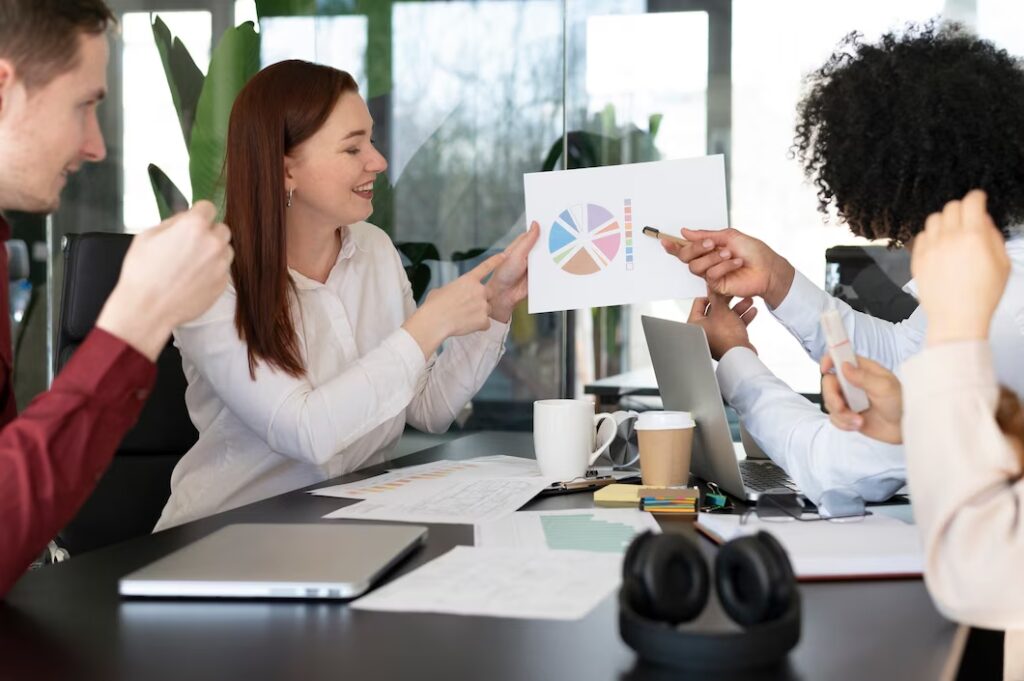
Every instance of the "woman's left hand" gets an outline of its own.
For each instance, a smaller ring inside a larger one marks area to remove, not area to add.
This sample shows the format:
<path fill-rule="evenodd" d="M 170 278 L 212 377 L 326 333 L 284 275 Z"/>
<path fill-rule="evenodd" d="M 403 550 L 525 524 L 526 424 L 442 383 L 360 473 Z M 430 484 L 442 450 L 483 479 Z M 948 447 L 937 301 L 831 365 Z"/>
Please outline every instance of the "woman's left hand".
<path fill-rule="evenodd" d="M 528 254 L 536 243 L 540 233 L 539 223 L 534 222 L 528 231 L 518 236 L 504 251 L 506 257 L 504 261 L 494 272 L 486 284 L 491 310 L 491 317 L 501 323 L 509 322 L 514 307 L 526 297 L 528 289 Z"/>

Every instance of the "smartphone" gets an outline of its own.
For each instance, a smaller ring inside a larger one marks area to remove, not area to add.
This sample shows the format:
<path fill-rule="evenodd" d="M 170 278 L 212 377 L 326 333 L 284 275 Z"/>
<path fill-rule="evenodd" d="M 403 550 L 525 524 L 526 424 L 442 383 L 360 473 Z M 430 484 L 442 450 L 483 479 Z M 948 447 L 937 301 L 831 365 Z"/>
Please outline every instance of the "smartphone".
<path fill-rule="evenodd" d="M 821 323 L 828 347 L 828 351 L 834 365 L 836 374 L 847 405 L 853 412 L 862 412 L 871 407 L 866 393 L 861 389 L 849 383 L 841 369 L 842 365 L 847 363 L 858 367 L 856 356 L 850 343 L 840 315 L 837 309 L 832 308 L 824 312 L 821 317 Z"/>

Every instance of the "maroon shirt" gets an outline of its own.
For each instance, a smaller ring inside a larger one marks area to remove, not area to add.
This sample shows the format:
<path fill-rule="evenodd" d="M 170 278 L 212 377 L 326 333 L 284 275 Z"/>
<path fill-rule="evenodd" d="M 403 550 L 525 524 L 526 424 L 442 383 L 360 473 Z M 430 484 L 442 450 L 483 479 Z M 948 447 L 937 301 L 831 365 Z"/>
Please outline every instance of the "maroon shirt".
<path fill-rule="evenodd" d="M 0 253 L 0 437 L 0 595 L 1 599 L 50 540 L 66 525 L 90 495 L 126 432 L 136 421 L 155 379 L 155 365 L 119 338 L 96 328 L 89 334 L 47 392 L 38 395 L 19 417 L 12 384 L 13 367 L 8 295 L 8 259 Z M 0 242 L 8 240 L 11 228 L 0 218 Z"/>

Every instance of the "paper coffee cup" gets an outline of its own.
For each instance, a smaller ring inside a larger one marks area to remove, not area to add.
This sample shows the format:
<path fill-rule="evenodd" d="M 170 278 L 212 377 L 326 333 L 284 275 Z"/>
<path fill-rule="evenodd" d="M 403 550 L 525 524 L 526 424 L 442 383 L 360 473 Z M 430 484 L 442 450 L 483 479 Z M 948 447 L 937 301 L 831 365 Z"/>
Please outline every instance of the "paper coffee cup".
<path fill-rule="evenodd" d="M 688 483 L 695 422 L 689 412 L 657 411 L 641 412 L 636 422 L 635 428 L 638 438 L 642 482 L 646 486 L 683 486 Z"/>

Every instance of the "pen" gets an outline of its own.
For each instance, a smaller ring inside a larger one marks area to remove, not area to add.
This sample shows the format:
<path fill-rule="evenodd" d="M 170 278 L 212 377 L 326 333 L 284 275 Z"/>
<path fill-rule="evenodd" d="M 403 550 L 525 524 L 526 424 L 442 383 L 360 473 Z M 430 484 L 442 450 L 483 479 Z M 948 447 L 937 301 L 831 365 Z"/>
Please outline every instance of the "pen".
<path fill-rule="evenodd" d="M 664 239 L 681 245 L 689 243 L 687 240 L 680 237 L 674 236 L 660 232 L 658 229 L 651 226 L 644 226 L 642 230 L 643 234 L 659 240 Z"/>

